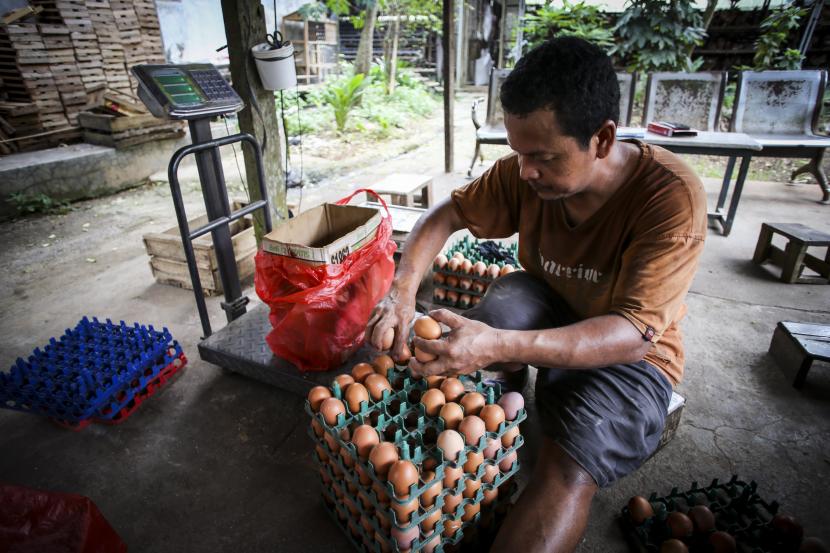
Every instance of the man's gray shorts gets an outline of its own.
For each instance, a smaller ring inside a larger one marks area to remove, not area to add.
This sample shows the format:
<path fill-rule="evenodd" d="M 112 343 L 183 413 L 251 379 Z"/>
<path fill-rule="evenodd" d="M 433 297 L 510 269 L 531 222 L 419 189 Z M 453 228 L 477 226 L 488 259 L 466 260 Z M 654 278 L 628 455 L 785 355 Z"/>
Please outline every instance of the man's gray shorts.
<path fill-rule="evenodd" d="M 631 364 L 621 364 L 589 370 L 568 370 L 553 368 L 539 368 L 536 383 L 536 404 L 543 432 L 557 443 L 594 478 L 599 487 L 604 487 L 637 469 L 657 448 L 664 426 L 672 389 L 668 380 L 657 368 L 644 361 Z M 524 272 L 514 272 L 495 281 L 480 303 L 466 312 L 465 316 L 499 329 L 532 330 L 565 326 L 578 320 L 564 301 L 553 292 L 546 283 Z"/>

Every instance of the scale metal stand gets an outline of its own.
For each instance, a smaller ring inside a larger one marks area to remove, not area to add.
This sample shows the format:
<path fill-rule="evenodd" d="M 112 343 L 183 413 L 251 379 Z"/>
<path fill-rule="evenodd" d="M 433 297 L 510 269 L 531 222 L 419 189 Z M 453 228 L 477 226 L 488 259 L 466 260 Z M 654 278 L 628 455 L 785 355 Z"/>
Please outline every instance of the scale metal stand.
<path fill-rule="evenodd" d="M 246 132 L 219 138 L 212 138 L 210 122 L 214 117 L 237 113 L 245 104 L 212 64 L 188 64 L 184 65 L 137 65 L 131 69 L 139 84 L 138 96 L 155 117 L 188 121 L 192 143 L 175 152 L 168 165 L 168 174 L 175 210 L 204 336 L 198 346 L 200 356 L 203 360 L 227 369 L 305 396 L 314 385 L 329 385 L 335 375 L 349 371 L 345 366 L 326 372 L 302 373 L 292 364 L 273 355 L 264 339 L 271 330 L 268 305 L 261 304 L 247 312 L 248 297 L 242 294 L 229 227 L 231 223 L 262 208 L 264 215 L 265 231 L 270 232 L 272 227 L 261 148 L 256 139 Z M 236 143 L 248 144 L 255 155 L 261 199 L 235 211 L 231 211 L 222 165 L 219 147 Z M 213 333 L 191 242 L 209 232 L 212 237 L 225 299 L 221 305 L 227 316 L 228 325 Z M 189 228 L 178 177 L 179 164 L 189 155 L 195 156 L 209 223 L 194 230 Z M 374 350 L 364 345 L 353 357 L 349 365 L 369 358 Z"/>

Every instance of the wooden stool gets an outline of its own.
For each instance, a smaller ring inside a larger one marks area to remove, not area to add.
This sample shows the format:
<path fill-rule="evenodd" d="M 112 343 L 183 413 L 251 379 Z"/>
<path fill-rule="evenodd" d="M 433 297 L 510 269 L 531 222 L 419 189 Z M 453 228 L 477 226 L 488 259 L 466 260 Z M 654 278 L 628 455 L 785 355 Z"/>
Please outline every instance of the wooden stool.
<path fill-rule="evenodd" d="M 782 268 L 781 281 L 788 283 L 830 283 L 830 235 L 797 223 L 763 223 L 752 262 L 762 264 L 768 260 Z M 772 239 L 775 232 L 790 239 L 784 250 L 772 245 Z M 810 246 L 827 248 L 824 260 L 806 252 Z M 806 266 L 816 272 L 819 276 L 802 277 L 801 274 Z"/>
<path fill-rule="evenodd" d="M 428 176 L 416 174 L 405 174 L 397 173 L 388 175 L 373 187 L 373 190 L 379 194 L 387 194 L 391 196 L 393 204 L 409 207 L 414 207 L 415 194 L 420 192 L 420 207 L 427 208 L 433 206 L 432 183 L 432 178 Z"/>
<path fill-rule="evenodd" d="M 830 325 L 789 322 L 779 322 L 773 335 L 769 348 L 769 352 L 779 366 L 788 373 L 796 373 L 793 385 L 796 389 L 801 389 L 805 382 L 807 374 L 811 367 L 814 360 L 830 362 Z"/>

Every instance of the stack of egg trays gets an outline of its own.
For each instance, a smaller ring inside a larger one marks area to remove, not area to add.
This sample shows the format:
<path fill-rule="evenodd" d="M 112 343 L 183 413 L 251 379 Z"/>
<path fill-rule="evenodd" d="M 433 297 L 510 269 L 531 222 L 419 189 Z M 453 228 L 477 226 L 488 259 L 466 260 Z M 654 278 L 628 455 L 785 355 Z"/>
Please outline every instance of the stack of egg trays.
<path fill-rule="evenodd" d="M 399 523 L 390 503 L 401 505 L 419 498 L 423 492 L 437 481 L 442 481 L 446 467 L 463 467 L 470 451 L 483 451 L 489 438 L 498 439 L 527 418 L 526 408 L 521 409 L 514 420 L 503 422 L 496 432 L 486 432 L 475 446 L 465 446 L 456 461 L 446 461 L 437 445 L 424 443 L 425 433 L 432 431 L 436 437 L 445 428 L 443 419 L 426 415 L 419 395 L 427 390 L 426 380 L 412 378 L 409 369 L 394 367 L 387 372 L 388 379 L 398 391 L 385 390 L 380 401 L 363 401 L 359 413 L 341 414 L 334 426 L 328 425 L 320 413 L 314 413 L 306 400 L 305 411 L 322 426 L 325 434 L 321 439 L 309 428 L 309 434 L 316 443 L 314 458 L 319 465 L 324 498 L 336 507 L 335 520 L 357 548 L 364 551 L 400 550 L 387 529 L 383 530 L 376 517 L 369 515 L 372 533 L 358 523 L 344 505 L 336 499 L 332 486 L 336 486 L 347 496 L 355 495 L 347 488 L 357 489 L 370 503 L 368 509 L 361 500 L 351 501 L 351 508 L 361 515 L 368 515 L 368 511 L 383 512 L 398 530 L 406 530 L 418 525 L 435 512 L 442 509 L 446 496 L 462 494 L 469 478 L 482 479 L 487 464 L 497 464 L 524 444 L 524 437 L 519 434 L 510 448 L 502 448 L 494 460 L 485 459 L 476 473 L 464 473 L 453 489 L 442 489 L 431 508 L 426 511 L 420 506 L 407 523 Z M 383 440 L 395 443 L 401 452 L 400 459 L 411 460 L 418 468 L 429 457 L 437 459 L 434 479 L 426 482 L 419 478 L 419 485 L 411 487 L 406 499 L 396 497 L 392 485 L 378 477 L 371 462 L 359 459 L 354 445 L 340 438 L 340 432 L 352 424 L 368 424 L 376 429 Z M 465 505 L 482 502 L 484 491 L 502 486 L 520 469 L 517 458 L 506 473 L 500 470 L 492 483 L 483 483 L 474 497 L 462 499 L 454 512 L 443 514 L 430 534 L 414 541 L 411 548 L 412 553 L 420 550 L 438 534 L 442 534 L 445 520 L 462 518 Z M 487 404 L 495 403 L 501 395 L 500 385 L 483 383 L 479 373 L 469 376 L 458 376 L 467 389 L 468 384 L 485 397 Z M 464 537 L 465 530 L 473 531 L 481 515 L 480 511 L 458 529 L 452 538 L 442 537 L 437 551 L 441 552 L 445 546 L 458 544 Z M 329 445 L 329 440 L 334 441 L 354 458 L 354 468 L 347 467 L 340 454 Z M 372 480 L 369 486 L 361 484 L 357 471 L 359 465 Z M 390 505 L 384 505 L 378 498 L 375 487 L 386 490 Z M 353 523 L 362 541 L 362 545 L 354 541 L 348 523 Z M 333 397 L 343 400 L 343 393 L 336 382 L 332 385 Z M 383 537 L 385 548 L 370 548 L 366 544 L 377 543 L 376 535 Z M 393 439 L 387 434 L 394 429 Z M 506 499 L 499 494 L 499 501 Z"/>
<path fill-rule="evenodd" d="M 444 269 L 440 269 L 434 268 L 434 272 L 447 276 L 454 276 L 460 279 L 465 278 L 469 279 L 474 282 L 483 282 L 488 286 L 495 280 L 486 275 L 480 276 L 473 274 L 460 271 L 452 271 L 445 267 Z M 451 246 L 445 253 L 448 258 L 452 258 L 453 254 L 459 251 L 466 256 L 468 255 L 471 247 L 479 242 L 477 239 L 470 241 L 464 237 Z M 454 291 L 460 294 L 466 294 L 472 297 L 483 297 L 484 292 L 480 293 L 475 291 L 471 288 L 467 289 L 435 283 L 435 288 L 440 288 L 449 291 Z M 462 307 L 459 303 L 433 298 L 433 303 L 451 307 L 456 307 L 464 309 L 471 306 Z M 490 266 L 491 260 L 481 259 Z M 503 262 L 495 263 L 500 267 L 504 266 Z M 518 268 L 518 260 L 515 268 Z"/>
<path fill-rule="evenodd" d="M 622 508 L 622 515 L 619 520 L 631 546 L 638 551 L 657 552 L 662 542 L 671 537 L 665 521 L 669 513 L 676 511 L 686 512 L 691 506 L 704 505 L 710 509 L 715 517 L 716 529 L 730 533 L 735 539 L 740 551 L 748 553 L 770 553 L 777 550 L 778 538 L 768 524 L 780 508 L 776 501 L 766 503 L 757 492 L 756 481 L 746 483 L 733 474 L 729 481 L 721 483 L 715 478 L 708 487 L 701 487 L 693 481 L 689 490 L 681 493 L 676 486 L 668 495 L 660 497 L 654 491 L 648 498 L 656 514 L 639 526 L 635 526 L 630 519 L 627 505 Z M 693 549 L 696 543 L 694 536 L 689 543 Z M 704 551 L 709 545 L 702 545 Z"/>
<path fill-rule="evenodd" d="M 109 318 L 103 323 L 96 318 L 90 320 L 86 316 L 72 329 L 67 329 L 59 339 L 52 338 L 43 349 L 36 348 L 26 361 L 19 357 L 8 373 L 0 373 L 0 407 L 45 415 L 69 426 L 86 422 L 93 418 L 112 419 L 164 368 L 182 355 L 180 346 L 173 339 L 166 327 L 160 332 L 149 326 L 134 324 L 130 327 L 123 321 L 115 325 Z"/>

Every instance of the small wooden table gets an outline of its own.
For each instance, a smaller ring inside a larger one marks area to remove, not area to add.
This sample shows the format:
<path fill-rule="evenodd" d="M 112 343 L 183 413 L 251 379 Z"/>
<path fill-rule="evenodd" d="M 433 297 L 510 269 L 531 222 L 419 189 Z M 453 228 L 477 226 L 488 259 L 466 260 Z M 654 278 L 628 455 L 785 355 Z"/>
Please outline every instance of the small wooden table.
<path fill-rule="evenodd" d="M 420 197 L 420 207 L 427 208 L 433 206 L 432 177 L 418 174 L 402 173 L 394 173 L 386 176 L 372 188 L 376 193 L 390 195 L 392 203 L 398 205 L 406 207 L 411 207 L 415 206 L 415 197 L 418 193 Z"/>
<path fill-rule="evenodd" d="M 802 388 L 814 360 L 830 362 L 830 325 L 806 323 L 800 323 L 784 321 L 778 323 L 770 344 L 769 352 L 777 363 L 780 368 L 791 374 L 795 373 L 793 387 L 797 389 Z"/>
<path fill-rule="evenodd" d="M 753 263 L 760 264 L 769 261 L 783 269 L 779 280 L 788 283 L 815 283 L 830 284 L 830 234 L 818 231 L 799 223 L 762 223 L 760 234 L 753 259 Z M 789 241 L 783 250 L 772 245 L 772 238 L 775 233 L 788 237 Z M 827 247 L 824 260 L 806 252 L 809 247 Z M 819 275 L 803 277 L 802 273 L 805 267 L 810 268 Z"/>

